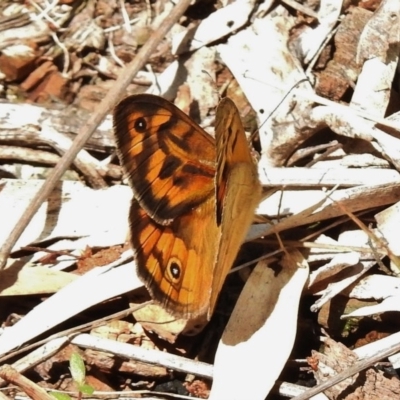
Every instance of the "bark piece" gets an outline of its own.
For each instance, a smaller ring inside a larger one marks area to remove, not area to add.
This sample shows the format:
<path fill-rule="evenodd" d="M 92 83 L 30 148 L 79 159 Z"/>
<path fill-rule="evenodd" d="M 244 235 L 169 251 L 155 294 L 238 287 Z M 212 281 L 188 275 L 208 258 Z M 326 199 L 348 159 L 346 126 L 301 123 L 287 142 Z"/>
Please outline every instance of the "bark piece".
<path fill-rule="evenodd" d="M 34 68 L 34 64 L 37 58 L 37 54 L 35 50 L 29 46 L 25 45 L 14 45 L 16 46 L 11 46 L 4 50 L 0 57 L 1 72 L 5 74 L 5 79 L 8 81 L 20 81 L 25 78 L 31 73 Z"/>
<path fill-rule="evenodd" d="M 360 71 L 360 66 L 357 65 L 355 60 L 356 58 L 357 46 L 363 29 L 365 25 L 370 18 L 372 13 L 362 8 L 356 7 L 346 16 L 340 25 L 334 40 L 336 49 L 333 58 L 328 64 L 326 69 L 318 74 L 318 80 L 316 88 L 316 92 L 320 95 L 331 99 L 337 101 L 341 99 L 350 85 L 356 81 Z"/>
<path fill-rule="evenodd" d="M 21 84 L 21 88 L 27 90 L 29 93 L 29 99 L 33 101 L 41 103 L 46 102 L 54 98 L 64 99 L 66 94 L 68 80 L 61 75 L 54 64 L 50 61 L 46 61 L 38 68 Z"/>

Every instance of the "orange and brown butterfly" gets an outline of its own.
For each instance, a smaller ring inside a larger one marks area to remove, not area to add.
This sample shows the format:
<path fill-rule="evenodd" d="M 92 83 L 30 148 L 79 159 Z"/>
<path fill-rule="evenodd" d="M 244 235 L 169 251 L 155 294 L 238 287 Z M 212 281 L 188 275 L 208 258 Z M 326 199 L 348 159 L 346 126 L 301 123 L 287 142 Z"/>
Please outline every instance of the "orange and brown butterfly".
<path fill-rule="evenodd" d="M 235 259 L 254 216 L 254 211 L 260 200 L 261 190 L 256 166 L 251 155 L 237 108 L 230 99 L 224 98 L 217 107 L 216 116 L 215 140 L 185 114 L 170 102 L 158 96 L 143 94 L 127 97 L 116 106 L 114 113 L 114 128 L 119 158 L 134 193 L 129 215 L 132 245 L 134 250 L 138 274 L 151 294 L 152 298 L 174 316 L 186 319 L 193 319 L 203 316 L 210 319 L 225 279 Z"/>

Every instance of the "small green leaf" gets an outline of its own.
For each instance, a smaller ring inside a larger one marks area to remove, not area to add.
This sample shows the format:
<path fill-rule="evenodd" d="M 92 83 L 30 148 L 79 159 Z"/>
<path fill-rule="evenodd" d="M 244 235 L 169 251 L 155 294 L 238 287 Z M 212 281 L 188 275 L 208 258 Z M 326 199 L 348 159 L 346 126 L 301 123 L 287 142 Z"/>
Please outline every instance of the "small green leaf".
<path fill-rule="evenodd" d="M 71 397 L 67 394 L 59 392 L 50 392 L 50 395 L 56 399 L 59 400 L 71 400 Z"/>
<path fill-rule="evenodd" d="M 85 382 L 85 378 L 86 372 L 84 362 L 81 356 L 77 353 L 73 353 L 71 356 L 70 361 L 70 367 L 71 375 L 73 379 L 77 385 L 83 385 Z"/>
<path fill-rule="evenodd" d="M 84 385 L 79 385 L 78 390 L 84 394 L 90 395 L 93 394 L 94 390 L 95 389 L 91 386 L 87 384 L 82 384 Z"/>

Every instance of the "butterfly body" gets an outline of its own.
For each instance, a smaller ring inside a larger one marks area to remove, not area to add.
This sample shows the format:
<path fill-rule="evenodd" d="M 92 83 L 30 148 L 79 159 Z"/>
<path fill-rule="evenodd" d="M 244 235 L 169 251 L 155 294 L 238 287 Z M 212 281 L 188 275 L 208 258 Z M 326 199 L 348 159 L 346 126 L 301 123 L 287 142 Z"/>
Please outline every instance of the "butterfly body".
<path fill-rule="evenodd" d="M 255 208 L 259 202 L 261 189 L 256 168 L 251 156 L 237 109 L 229 99 L 223 99 L 217 110 L 215 140 L 174 105 L 159 97 L 150 95 L 138 95 L 128 97 L 118 104 L 114 113 L 114 124 L 118 154 L 134 193 L 129 216 L 132 243 L 136 258 L 138 273 L 154 300 L 175 316 L 190 319 L 205 315 L 208 320 L 213 311 L 225 278 L 234 261 L 253 218 Z"/>

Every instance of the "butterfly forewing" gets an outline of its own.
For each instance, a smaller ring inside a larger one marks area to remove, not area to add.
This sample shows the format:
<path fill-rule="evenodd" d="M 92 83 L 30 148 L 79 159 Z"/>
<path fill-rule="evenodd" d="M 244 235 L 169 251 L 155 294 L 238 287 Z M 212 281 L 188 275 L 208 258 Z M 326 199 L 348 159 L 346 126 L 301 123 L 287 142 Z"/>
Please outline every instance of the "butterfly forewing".
<path fill-rule="evenodd" d="M 215 132 L 217 152 L 216 191 L 216 216 L 217 222 L 221 229 L 221 239 L 218 245 L 215 267 L 213 273 L 213 287 L 211 294 L 209 313 L 210 318 L 215 306 L 220 291 L 227 275 L 234 262 L 241 245 L 253 220 L 255 209 L 259 202 L 261 195 L 261 187 L 258 177 L 257 167 L 251 155 L 249 147 L 239 113 L 234 103 L 228 98 L 223 98 L 218 106 L 216 114 L 216 128 Z"/>
<path fill-rule="evenodd" d="M 119 133 L 116 137 L 118 153 L 136 198 L 153 219 L 162 224 L 167 224 L 176 217 L 186 213 L 201 203 L 212 194 L 214 185 L 213 181 L 215 173 L 215 140 L 193 122 L 185 114 L 172 104 L 159 97 L 150 95 L 137 95 L 128 97 L 118 104 L 114 112 L 114 130 Z"/>

